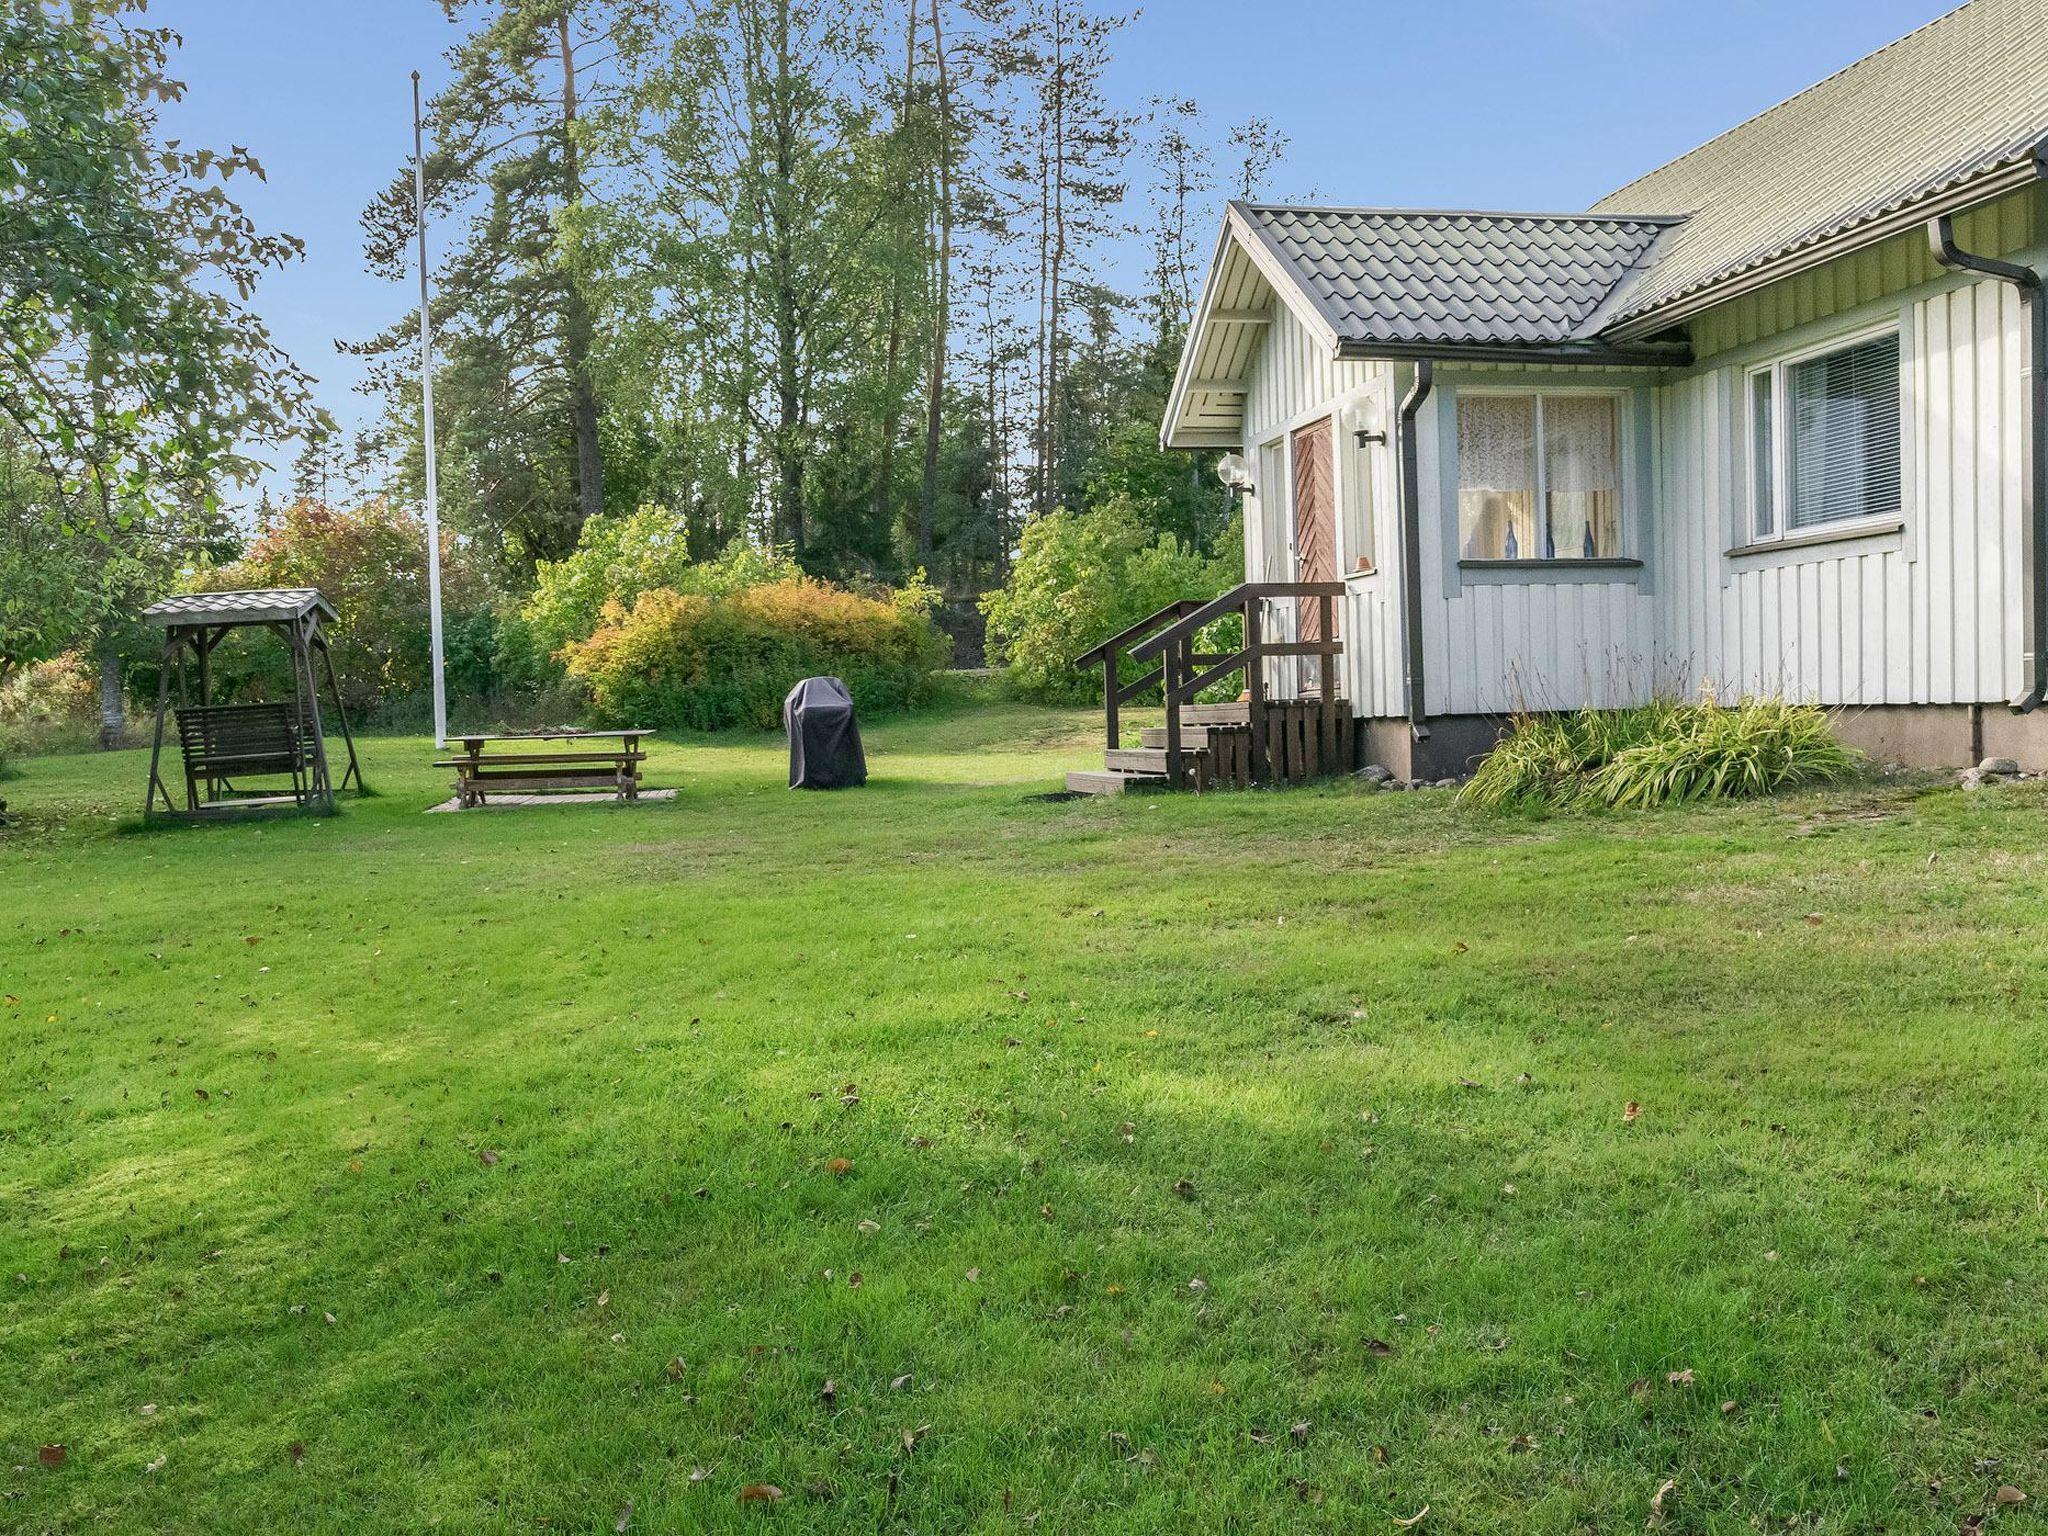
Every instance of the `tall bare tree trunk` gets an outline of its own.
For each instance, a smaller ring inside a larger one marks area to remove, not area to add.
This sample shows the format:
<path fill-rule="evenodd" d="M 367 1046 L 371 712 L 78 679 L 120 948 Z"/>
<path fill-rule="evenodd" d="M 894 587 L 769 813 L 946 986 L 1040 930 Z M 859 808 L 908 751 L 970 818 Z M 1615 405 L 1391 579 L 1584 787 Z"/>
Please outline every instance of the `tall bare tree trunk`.
<path fill-rule="evenodd" d="M 1063 269 L 1067 248 L 1065 213 L 1065 187 L 1068 149 L 1066 140 L 1067 112 L 1066 11 L 1063 0 L 1055 0 L 1051 80 L 1053 115 L 1050 151 L 1051 169 L 1051 244 L 1048 289 L 1049 293 L 1045 467 L 1044 510 L 1056 507 L 1059 495 L 1058 460 L 1064 446 L 1061 425 L 1062 364 L 1061 325 Z"/>
<path fill-rule="evenodd" d="M 929 0 L 938 98 L 938 127 L 937 160 L 939 184 L 938 209 L 940 233 L 937 254 L 937 281 L 932 343 L 928 381 L 923 477 L 918 529 L 919 558 L 928 563 L 932 552 L 943 413 L 943 394 L 950 337 L 953 200 L 951 169 L 951 99 L 939 0 Z"/>
<path fill-rule="evenodd" d="M 771 128 L 773 148 L 768 199 L 773 228 L 770 251 L 772 320 L 775 330 L 775 376 L 777 411 L 774 448 L 778 470 L 778 518 L 781 534 L 800 560 L 807 547 L 803 501 L 804 465 L 801 444 L 804 413 L 799 305 L 795 284 L 794 214 L 787 201 L 795 154 L 791 76 L 790 0 L 778 0 L 773 44 L 775 67 Z"/>
<path fill-rule="evenodd" d="M 598 405 L 590 367 L 593 323 L 588 304 L 573 273 L 564 273 L 564 354 L 569 374 L 573 433 L 581 519 L 586 521 L 601 514 L 604 508 L 603 469 L 599 432 Z M 565 202 L 572 206 L 581 200 L 580 169 L 575 133 L 579 109 L 576 75 L 566 7 L 557 20 L 562 75 L 564 183 Z"/>
<path fill-rule="evenodd" d="M 120 657 L 113 635 L 104 633 L 97 643 L 97 657 L 100 722 L 98 744 L 101 750 L 116 750 L 125 743 L 125 714 Z"/>
<path fill-rule="evenodd" d="M 886 526 L 890 521 L 896 444 L 900 426 L 899 394 L 897 388 L 903 336 L 903 282 L 909 259 L 902 233 L 908 221 L 900 217 L 895 220 L 895 261 L 891 274 L 884 377 L 885 392 L 872 505 L 876 522 Z M 896 127 L 897 151 L 901 152 L 913 102 L 916 34 L 918 27 L 917 0 L 906 0 L 905 65 L 902 90 L 897 102 Z"/>

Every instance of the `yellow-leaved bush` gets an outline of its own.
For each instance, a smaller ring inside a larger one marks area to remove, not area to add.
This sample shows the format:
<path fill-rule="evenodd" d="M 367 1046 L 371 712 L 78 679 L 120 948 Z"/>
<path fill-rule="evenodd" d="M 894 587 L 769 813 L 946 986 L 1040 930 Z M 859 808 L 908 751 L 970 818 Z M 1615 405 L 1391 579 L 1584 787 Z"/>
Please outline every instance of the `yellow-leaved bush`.
<path fill-rule="evenodd" d="M 716 596 L 684 594 L 663 586 L 642 592 L 629 607 L 615 600 L 605 603 L 597 627 L 586 639 L 569 642 L 560 653 L 569 673 L 588 687 L 599 718 L 642 726 L 705 729 L 779 726 L 782 700 L 792 684 L 809 675 L 837 675 L 847 684 L 858 708 L 871 712 L 903 708 L 926 700 L 951 644 L 929 619 L 930 590 L 916 586 L 891 598 L 871 597 L 807 577 L 795 577 Z"/>

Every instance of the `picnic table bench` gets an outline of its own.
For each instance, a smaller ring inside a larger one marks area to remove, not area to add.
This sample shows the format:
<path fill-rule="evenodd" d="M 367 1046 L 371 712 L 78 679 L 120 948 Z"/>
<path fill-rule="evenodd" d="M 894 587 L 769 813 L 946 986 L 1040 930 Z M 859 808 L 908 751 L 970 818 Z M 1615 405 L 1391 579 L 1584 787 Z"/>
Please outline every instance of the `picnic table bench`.
<path fill-rule="evenodd" d="M 651 731 L 636 728 L 615 730 L 536 732 L 501 734 L 450 734 L 450 756 L 434 765 L 456 769 L 457 804 L 464 809 L 484 804 L 487 793 L 526 793 L 563 789 L 612 789 L 623 804 L 638 799 L 640 765 L 646 758 L 641 742 Z M 616 747 L 595 747 L 580 744 L 617 741 Z M 548 744 L 564 744 L 565 750 L 540 750 Z M 512 750 L 485 750 L 513 743 Z"/>

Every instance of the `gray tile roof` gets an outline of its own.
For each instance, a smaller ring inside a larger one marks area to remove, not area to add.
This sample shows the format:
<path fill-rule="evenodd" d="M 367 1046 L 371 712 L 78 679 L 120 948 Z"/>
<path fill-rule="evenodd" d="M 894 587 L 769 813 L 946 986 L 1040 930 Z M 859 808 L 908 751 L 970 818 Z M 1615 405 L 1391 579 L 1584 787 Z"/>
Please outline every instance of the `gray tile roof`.
<path fill-rule="evenodd" d="M 1239 203 L 1232 208 L 1288 270 L 1343 344 L 1538 346 L 1566 344 L 1591 339 L 1616 286 L 1638 266 L 1676 220 L 1665 217 L 1315 208 Z"/>
<path fill-rule="evenodd" d="M 2048 134 L 2048 4 L 2041 0 L 1973 0 L 1597 202 L 1596 212 L 1687 214 L 1687 222 L 1661 245 L 1654 266 L 1631 282 L 1610 319 L 1616 323 L 2008 165 L 2025 163 Z"/>
<path fill-rule="evenodd" d="M 141 616 L 148 624 L 160 628 L 204 624 L 252 624 L 292 621 L 316 609 L 326 621 L 336 620 L 336 612 L 318 588 L 293 588 L 191 593 L 164 599 L 145 608 Z"/>

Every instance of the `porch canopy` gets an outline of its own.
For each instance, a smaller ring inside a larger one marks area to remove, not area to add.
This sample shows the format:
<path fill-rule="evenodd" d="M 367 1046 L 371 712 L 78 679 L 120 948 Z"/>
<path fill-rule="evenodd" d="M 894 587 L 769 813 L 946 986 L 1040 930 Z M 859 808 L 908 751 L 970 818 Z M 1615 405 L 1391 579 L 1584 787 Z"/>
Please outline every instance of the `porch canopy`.
<path fill-rule="evenodd" d="M 143 622 L 164 632 L 144 819 L 207 819 L 281 809 L 333 812 L 336 792 L 328 764 L 319 692 L 322 675 L 346 747 L 347 763 L 339 788 L 362 790 L 362 778 L 324 627 L 338 616 L 318 588 L 287 588 L 186 594 L 161 600 L 142 611 Z M 293 690 L 289 701 L 215 706 L 212 697 L 210 657 L 232 630 L 263 629 L 283 640 L 292 662 Z M 182 807 L 173 798 L 160 772 L 174 674 L 178 696 L 176 720 L 184 763 L 185 795 Z M 290 791 L 252 792 L 237 787 L 234 778 L 290 776 Z"/>

